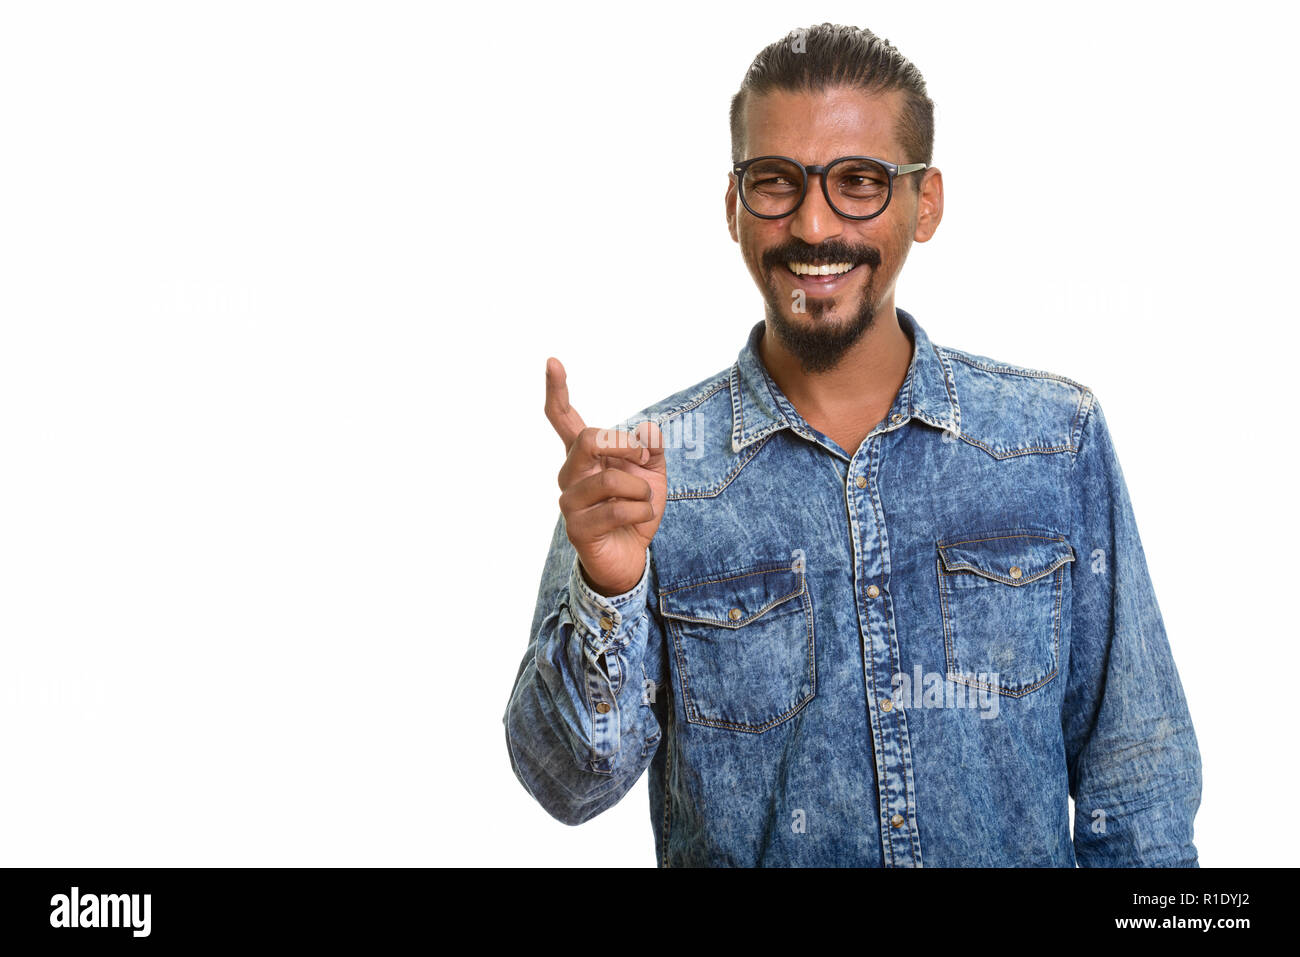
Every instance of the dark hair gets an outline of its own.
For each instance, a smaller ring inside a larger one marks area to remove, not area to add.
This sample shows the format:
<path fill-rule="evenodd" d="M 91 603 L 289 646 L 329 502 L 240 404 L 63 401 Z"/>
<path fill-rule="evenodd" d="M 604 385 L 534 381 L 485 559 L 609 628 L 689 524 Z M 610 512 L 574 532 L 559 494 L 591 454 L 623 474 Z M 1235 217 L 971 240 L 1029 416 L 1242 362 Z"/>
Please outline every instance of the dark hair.
<path fill-rule="evenodd" d="M 730 109 L 732 163 L 740 162 L 744 134 L 744 115 L 747 99 L 776 90 L 795 92 L 819 92 L 838 86 L 851 86 L 873 95 L 900 89 L 904 94 L 896 135 L 904 155 L 892 159 L 897 163 L 932 162 L 934 131 L 934 104 L 927 93 L 925 81 L 919 70 L 896 49 L 888 39 L 882 39 L 868 29 L 825 23 L 805 29 L 792 30 L 787 37 L 764 48 L 753 60 L 738 92 L 732 98 Z M 918 191 L 923 177 L 920 173 L 909 177 Z"/>

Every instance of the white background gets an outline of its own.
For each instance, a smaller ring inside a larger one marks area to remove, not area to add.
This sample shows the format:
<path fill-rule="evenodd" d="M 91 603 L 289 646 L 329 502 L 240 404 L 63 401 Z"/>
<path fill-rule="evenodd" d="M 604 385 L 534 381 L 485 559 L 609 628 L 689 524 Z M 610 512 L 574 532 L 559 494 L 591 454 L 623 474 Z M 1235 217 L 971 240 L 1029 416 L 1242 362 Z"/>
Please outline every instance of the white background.
<path fill-rule="evenodd" d="M 1203 866 L 1295 863 L 1295 482 L 1295 61 L 1285 4 L 765 4 L 557 5 L 224 2 L 6 4 L 0 21 L 0 863 L 15 865 L 655 864 L 644 778 L 620 805 L 577 829 L 558 824 L 530 799 L 509 768 L 501 719 L 527 641 L 539 573 L 556 516 L 561 445 L 542 413 L 545 356 L 566 362 L 574 403 L 590 424 L 608 424 L 730 365 L 763 308 L 723 220 L 729 102 L 754 54 L 793 28 L 826 20 L 872 27 L 921 67 L 937 105 L 936 165 L 944 171 L 947 210 L 937 236 L 913 248 L 896 298 L 939 343 L 1070 376 L 1094 388 L 1108 416 L 1201 746 L 1206 784 L 1195 835 Z M 679 171 L 675 203 L 642 203 L 625 188 L 629 157 L 669 156 Z"/>

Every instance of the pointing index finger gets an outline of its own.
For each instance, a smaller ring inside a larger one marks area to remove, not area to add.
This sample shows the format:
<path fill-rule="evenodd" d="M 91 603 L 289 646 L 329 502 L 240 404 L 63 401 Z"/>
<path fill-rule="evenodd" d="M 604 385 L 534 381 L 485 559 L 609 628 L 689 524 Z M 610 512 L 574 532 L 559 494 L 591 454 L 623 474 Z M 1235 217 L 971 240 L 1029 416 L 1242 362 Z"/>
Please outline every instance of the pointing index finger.
<path fill-rule="evenodd" d="M 557 358 L 548 357 L 546 364 L 546 399 L 544 409 L 546 416 L 561 439 L 567 451 L 585 427 L 585 422 L 576 410 L 570 405 L 566 373 L 562 364 Z"/>

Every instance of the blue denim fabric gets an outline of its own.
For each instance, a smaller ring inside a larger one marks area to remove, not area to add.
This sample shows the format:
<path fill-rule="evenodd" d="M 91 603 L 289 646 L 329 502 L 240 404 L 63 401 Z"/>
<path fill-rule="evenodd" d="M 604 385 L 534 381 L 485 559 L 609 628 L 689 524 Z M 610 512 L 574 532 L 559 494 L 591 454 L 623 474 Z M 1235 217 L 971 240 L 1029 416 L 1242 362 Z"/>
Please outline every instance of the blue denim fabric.
<path fill-rule="evenodd" d="M 856 450 L 845 450 L 803 420 L 767 373 L 756 352 L 765 324 L 756 323 L 735 365 L 628 418 L 621 427 L 653 419 L 667 440 L 668 501 L 640 583 L 624 595 L 604 598 L 587 587 L 559 519 L 546 561 L 527 647 L 504 718 L 509 760 L 523 786 L 554 818 L 576 825 L 611 807 L 649 767 L 650 812 L 659 865 L 863 866 L 1197 866 L 1192 821 L 1200 803 L 1201 769 L 1197 742 L 1151 582 L 1123 476 L 1099 402 L 1090 389 L 1068 378 L 933 344 L 911 315 L 898 308 L 899 323 L 913 343 L 912 362 L 891 410 Z M 1072 835 L 1066 794 L 1077 802 Z"/>

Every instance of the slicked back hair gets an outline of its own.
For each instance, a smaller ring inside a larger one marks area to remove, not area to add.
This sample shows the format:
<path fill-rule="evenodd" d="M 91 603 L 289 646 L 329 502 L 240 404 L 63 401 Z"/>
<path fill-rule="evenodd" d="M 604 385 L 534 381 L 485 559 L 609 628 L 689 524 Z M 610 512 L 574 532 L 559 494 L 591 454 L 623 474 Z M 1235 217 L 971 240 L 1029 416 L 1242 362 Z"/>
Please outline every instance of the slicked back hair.
<path fill-rule="evenodd" d="M 898 90 L 904 92 L 895 135 L 905 155 L 887 158 L 900 164 L 920 162 L 932 164 L 934 132 L 934 104 L 927 93 L 925 81 L 920 71 L 887 40 L 864 28 L 825 23 L 810 28 L 793 30 L 787 37 L 766 47 L 754 58 L 737 93 L 731 98 L 730 119 L 732 163 L 743 161 L 745 108 L 749 98 L 778 90 L 792 92 L 820 92 L 842 86 L 856 88 L 871 96 Z M 909 176 L 918 192 L 924 175 L 919 173 Z"/>

